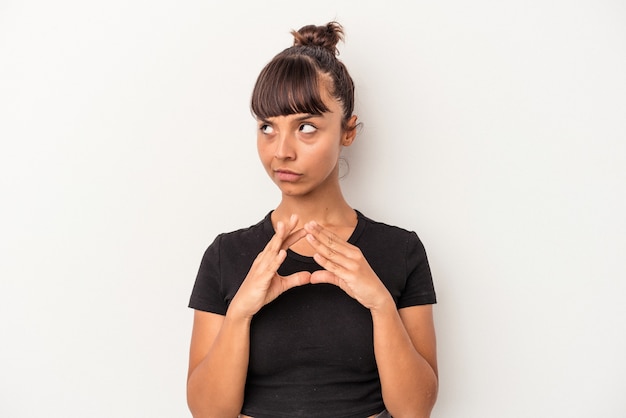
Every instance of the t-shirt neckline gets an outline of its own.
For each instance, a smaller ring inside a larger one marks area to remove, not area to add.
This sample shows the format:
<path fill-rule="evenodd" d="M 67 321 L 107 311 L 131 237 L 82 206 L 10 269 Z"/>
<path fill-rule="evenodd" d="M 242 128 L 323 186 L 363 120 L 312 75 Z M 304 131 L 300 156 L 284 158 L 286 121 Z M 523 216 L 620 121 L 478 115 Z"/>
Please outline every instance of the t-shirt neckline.
<path fill-rule="evenodd" d="M 355 213 L 357 214 L 357 224 L 354 229 L 347 242 L 355 246 L 365 228 L 366 224 L 366 217 L 359 211 L 355 209 Z M 263 229 L 267 236 L 268 240 L 275 234 L 271 219 L 272 209 L 266 216 L 263 221 Z M 313 257 L 301 255 L 290 249 L 287 249 L 287 257 L 303 262 L 310 263 L 316 263 Z"/>

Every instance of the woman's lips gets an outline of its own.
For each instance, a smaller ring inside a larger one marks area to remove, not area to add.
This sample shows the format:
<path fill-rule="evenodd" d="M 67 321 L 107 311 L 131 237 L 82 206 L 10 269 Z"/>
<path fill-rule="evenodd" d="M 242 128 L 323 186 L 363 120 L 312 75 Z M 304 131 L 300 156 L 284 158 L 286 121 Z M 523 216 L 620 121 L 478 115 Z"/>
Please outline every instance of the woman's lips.
<path fill-rule="evenodd" d="M 278 180 L 286 182 L 294 182 L 298 180 L 301 176 L 302 175 L 289 170 L 279 169 L 278 170 L 274 170 L 275 175 Z"/>

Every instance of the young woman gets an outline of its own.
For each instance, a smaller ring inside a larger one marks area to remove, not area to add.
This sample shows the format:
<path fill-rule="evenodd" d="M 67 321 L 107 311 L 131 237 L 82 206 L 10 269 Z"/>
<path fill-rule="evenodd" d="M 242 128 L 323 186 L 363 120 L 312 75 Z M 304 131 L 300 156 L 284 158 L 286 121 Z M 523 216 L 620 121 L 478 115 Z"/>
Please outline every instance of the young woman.
<path fill-rule="evenodd" d="M 189 407 L 194 417 L 236 418 L 319 417 L 334 418 L 401 417 L 428 418 L 436 399 L 438 385 L 435 336 L 431 308 L 436 299 L 425 249 L 414 232 L 373 221 L 348 205 L 340 188 L 338 166 L 341 148 L 350 146 L 356 138 L 357 118 L 353 113 L 354 85 L 344 65 L 336 56 L 336 45 L 343 37 L 342 27 L 334 21 L 324 26 L 306 26 L 294 33 L 294 45 L 275 56 L 259 75 L 250 104 L 258 123 L 257 150 L 267 173 L 283 194 L 280 203 L 259 224 L 218 236 L 204 254 L 190 300 L 190 307 L 195 309 L 187 387 Z"/>

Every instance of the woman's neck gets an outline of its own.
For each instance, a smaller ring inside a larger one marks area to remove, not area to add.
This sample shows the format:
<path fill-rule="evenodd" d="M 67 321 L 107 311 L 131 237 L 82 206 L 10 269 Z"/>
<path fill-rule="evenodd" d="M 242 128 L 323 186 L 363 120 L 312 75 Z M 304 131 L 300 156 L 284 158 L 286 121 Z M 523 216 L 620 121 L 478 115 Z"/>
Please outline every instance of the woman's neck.
<path fill-rule="evenodd" d="M 336 235 L 341 239 L 347 241 L 352 234 L 357 225 L 358 221 L 356 212 L 346 201 L 341 194 L 334 199 L 330 200 L 308 199 L 301 197 L 283 196 L 281 202 L 271 215 L 271 220 L 275 229 L 278 221 L 287 222 L 293 213 L 298 216 L 298 224 L 295 229 L 301 229 L 308 221 L 315 221 L 322 226 Z M 290 247 L 291 250 L 303 256 L 313 256 L 316 251 L 306 240 L 300 240 Z"/>
<path fill-rule="evenodd" d="M 331 196 L 327 196 L 323 199 L 316 198 L 312 198 L 305 196 L 283 196 L 281 202 L 274 211 L 272 215 L 272 221 L 275 226 L 277 221 L 287 221 L 295 213 L 298 217 L 300 227 L 310 221 L 315 221 L 324 226 L 331 227 L 339 227 L 354 226 L 356 223 L 356 217 L 354 209 L 349 205 L 341 193 Z"/>

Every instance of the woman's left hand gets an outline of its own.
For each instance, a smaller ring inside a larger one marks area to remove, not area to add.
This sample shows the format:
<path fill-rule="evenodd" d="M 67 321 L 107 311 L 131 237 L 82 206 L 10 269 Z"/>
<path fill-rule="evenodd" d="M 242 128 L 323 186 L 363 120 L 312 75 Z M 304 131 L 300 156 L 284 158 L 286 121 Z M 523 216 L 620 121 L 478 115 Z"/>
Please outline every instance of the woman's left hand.
<path fill-rule="evenodd" d="M 325 269 L 317 271 L 311 275 L 310 283 L 328 283 L 333 284 L 341 288 L 350 296 L 370 310 L 375 309 L 389 300 L 390 294 L 384 285 L 368 263 L 359 248 L 343 240 L 317 223 L 313 221 L 308 223 L 303 227 L 307 233 L 306 238 L 316 252 L 313 259 Z"/>

